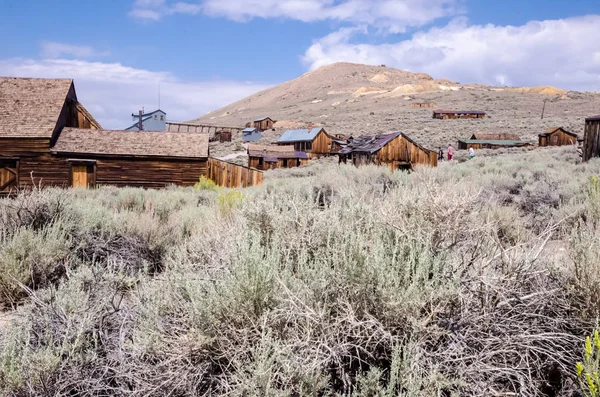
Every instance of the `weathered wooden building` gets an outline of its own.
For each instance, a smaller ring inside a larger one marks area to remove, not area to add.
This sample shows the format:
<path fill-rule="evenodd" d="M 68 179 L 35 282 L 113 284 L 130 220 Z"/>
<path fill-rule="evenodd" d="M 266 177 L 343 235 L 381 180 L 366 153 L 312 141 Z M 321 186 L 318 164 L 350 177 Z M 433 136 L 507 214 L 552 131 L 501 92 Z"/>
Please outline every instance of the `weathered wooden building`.
<path fill-rule="evenodd" d="M 285 146 L 289 145 L 293 145 L 296 151 L 309 153 L 309 157 L 319 157 L 334 154 L 340 149 L 340 145 L 335 142 L 337 139 L 330 135 L 322 127 L 314 128 L 310 124 L 308 129 L 290 130 L 286 131 L 277 141 L 276 144 Z"/>
<path fill-rule="evenodd" d="M 36 184 L 49 185 L 65 185 L 69 178 L 67 162 L 53 157 L 50 150 L 64 127 L 72 127 L 88 129 L 100 129 L 100 125 L 78 101 L 73 81 L 67 79 L 0 78 L 0 194 L 7 194 L 16 190 Z"/>
<path fill-rule="evenodd" d="M 434 108 L 435 106 L 435 104 L 431 103 L 412 103 L 411 106 L 413 108 Z"/>
<path fill-rule="evenodd" d="M 568 131 L 561 127 L 554 127 L 552 128 L 548 128 L 545 133 L 539 134 L 539 146 L 557 146 L 572 145 L 576 145 L 578 140 L 578 135 L 574 133 Z"/>
<path fill-rule="evenodd" d="M 476 149 L 495 149 L 513 147 L 524 147 L 531 146 L 531 143 L 529 142 L 518 140 L 486 140 L 478 139 L 474 140 L 470 139 L 465 139 L 463 140 L 458 140 L 458 149 L 467 150 L 471 148 Z"/>
<path fill-rule="evenodd" d="M 471 136 L 470 140 L 504 140 L 517 141 L 521 140 L 520 136 L 516 134 L 504 133 L 476 133 Z"/>
<path fill-rule="evenodd" d="M 472 110 L 433 110 L 433 118 L 446 120 L 449 119 L 481 119 L 486 117 L 486 113 L 482 111 Z"/>
<path fill-rule="evenodd" d="M 393 170 L 404 169 L 408 169 L 415 165 L 437 166 L 437 153 L 420 145 L 401 132 L 392 133 L 374 136 L 365 136 L 355 139 L 339 152 L 339 161 L 345 163 L 350 162 L 357 166 L 369 164 L 384 165 L 388 166 Z"/>
<path fill-rule="evenodd" d="M 304 152 L 295 151 L 294 145 L 284 146 L 248 144 L 248 154 L 249 158 L 248 162 L 248 166 L 260 170 L 266 170 L 280 168 L 293 168 L 308 164 L 308 155 Z"/>
<path fill-rule="evenodd" d="M 587 161 L 595 157 L 600 157 L 600 115 L 591 117 L 585 119 L 585 129 L 583 145 L 582 157 L 583 161 Z"/>
<path fill-rule="evenodd" d="M 209 134 L 188 134 L 161 132 L 131 131 L 87 130 L 66 127 L 60 134 L 58 140 L 51 150 L 60 163 L 69 185 L 73 186 L 89 187 L 105 185 L 143 187 L 148 188 L 162 188 L 169 185 L 193 186 L 202 175 L 208 178 Z"/>
<path fill-rule="evenodd" d="M 257 119 L 253 121 L 252 125 L 248 127 L 253 127 L 263 131 L 275 129 L 274 128 L 275 121 L 269 117 L 265 117 L 263 118 Z"/>

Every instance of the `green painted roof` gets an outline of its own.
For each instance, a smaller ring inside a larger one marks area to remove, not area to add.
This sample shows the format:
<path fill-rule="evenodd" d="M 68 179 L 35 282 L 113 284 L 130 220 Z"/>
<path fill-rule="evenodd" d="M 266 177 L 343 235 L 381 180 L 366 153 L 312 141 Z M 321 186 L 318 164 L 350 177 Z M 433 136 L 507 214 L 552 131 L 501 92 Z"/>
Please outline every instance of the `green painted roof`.
<path fill-rule="evenodd" d="M 476 140 L 466 139 L 464 140 L 460 140 L 458 141 L 463 143 L 470 144 L 482 144 L 501 145 L 505 146 L 522 145 L 530 144 L 530 142 L 518 140 Z"/>

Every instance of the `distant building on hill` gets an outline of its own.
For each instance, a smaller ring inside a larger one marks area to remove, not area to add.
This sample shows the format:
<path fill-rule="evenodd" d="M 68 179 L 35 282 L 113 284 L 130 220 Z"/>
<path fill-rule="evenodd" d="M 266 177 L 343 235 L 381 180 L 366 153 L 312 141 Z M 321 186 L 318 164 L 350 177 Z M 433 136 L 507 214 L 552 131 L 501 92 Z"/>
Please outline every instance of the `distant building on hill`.
<path fill-rule="evenodd" d="M 260 130 L 261 131 L 271 130 L 274 129 L 274 125 L 275 121 L 269 117 L 262 117 L 264 118 L 257 119 L 247 125 L 248 128 L 255 128 Z"/>
<path fill-rule="evenodd" d="M 539 146 L 545 147 L 546 146 L 553 146 L 574 145 L 578 142 L 578 138 L 577 134 L 568 131 L 561 127 L 553 127 L 547 129 L 545 133 L 539 134 Z"/>
<path fill-rule="evenodd" d="M 166 131 L 166 113 L 159 109 L 149 113 L 145 113 L 141 112 L 137 114 L 132 113 L 132 121 L 135 123 L 124 130 L 128 131 L 140 131 L 140 120 L 141 118 L 142 130 L 147 131 Z"/>
<path fill-rule="evenodd" d="M 482 111 L 472 110 L 435 110 L 433 113 L 433 118 L 446 120 L 449 119 L 481 119 L 486 117 L 486 113 Z"/>

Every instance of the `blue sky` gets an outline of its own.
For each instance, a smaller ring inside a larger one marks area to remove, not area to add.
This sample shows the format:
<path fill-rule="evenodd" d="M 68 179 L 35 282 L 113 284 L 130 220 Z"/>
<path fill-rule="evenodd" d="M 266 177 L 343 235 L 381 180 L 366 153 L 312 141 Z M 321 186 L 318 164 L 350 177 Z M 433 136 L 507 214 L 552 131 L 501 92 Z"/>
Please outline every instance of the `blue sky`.
<path fill-rule="evenodd" d="M 141 106 L 156 108 L 156 93 L 160 84 L 168 117 L 173 120 L 190 119 L 274 84 L 297 77 L 308 70 L 336 61 L 381 64 L 465 82 L 496 85 L 555 85 L 567 89 L 600 90 L 600 6 L 599 0 L 509 0 L 497 1 L 475 0 L 102 0 L 93 1 L 0 0 L 0 75 L 75 78 L 79 96 L 106 127 L 123 128 L 129 123 L 129 115 Z"/>

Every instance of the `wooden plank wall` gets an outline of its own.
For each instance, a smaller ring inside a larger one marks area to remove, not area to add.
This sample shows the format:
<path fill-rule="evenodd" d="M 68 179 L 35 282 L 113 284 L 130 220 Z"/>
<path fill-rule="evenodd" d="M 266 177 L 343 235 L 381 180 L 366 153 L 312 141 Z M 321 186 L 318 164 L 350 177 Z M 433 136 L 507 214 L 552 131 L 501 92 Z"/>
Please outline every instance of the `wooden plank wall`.
<path fill-rule="evenodd" d="M 583 161 L 587 161 L 594 157 L 600 156 L 600 146 L 599 148 L 600 140 L 600 120 L 587 120 L 585 126 L 585 130 L 583 148 Z"/>
<path fill-rule="evenodd" d="M 312 143 L 312 148 L 311 152 L 313 156 L 316 155 L 327 155 L 332 154 L 332 149 L 333 137 L 329 136 L 326 132 L 322 130 L 315 138 Z"/>
<path fill-rule="evenodd" d="M 376 158 L 375 162 L 379 164 L 383 163 L 388 164 L 392 164 L 395 162 L 404 162 L 408 163 L 432 166 L 437 166 L 437 154 L 433 151 L 423 148 L 401 135 L 391 141 L 376 153 Z"/>
<path fill-rule="evenodd" d="M 208 159 L 188 160 L 154 159 L 119 158 L 98 158 L 96 164 L 96 185 L 110 185 L 120 187 L 128 186 L 132 187 L 153 188 L 160 189 L 170 185 L 187 186 L 192 186 L 198 182 L 201 176 L 209 177 Z"/>
<path fill-rule="evenodd" d="M 218 185 L 224 187 L 233 188 L 248 187 L 262 184 L 263 180 L 263 172 L 259 170 L 239 165 L 216 159 L 210 158 L 208 161 L 208 178 L 214 181 Z"/>
<path fill-rule="evenodd" d="M 572 145 L 576 144 L 577 139 L 573 136 L 568 134 L 561 130 L 557 130 L 551 134 L 540 137 L 540 143 L 539 141 L 540 146 L 559 146 Z M 558 137 L 557 141 L 555 141 L 555 137 Z"/>

